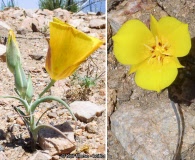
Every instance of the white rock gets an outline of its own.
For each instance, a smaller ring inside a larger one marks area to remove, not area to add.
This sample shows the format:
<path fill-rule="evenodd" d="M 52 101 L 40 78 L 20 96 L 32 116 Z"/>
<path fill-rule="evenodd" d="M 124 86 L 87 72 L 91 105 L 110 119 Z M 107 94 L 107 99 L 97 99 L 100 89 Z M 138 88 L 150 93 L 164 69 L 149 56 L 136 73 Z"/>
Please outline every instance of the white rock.
<path fill-rule="evenodd" d="M 56 17 L 66 22 L 70 20 L 70 12 L 66 10 L 64 10 L 60 8 L 56 9 L 53 11 L 54 15 L 54 17 Z"/>
<path fill-rule="evenodd" d="M 105 28 L 106 24 L 105 20 L 99 19 L 92 19 L 91 21 L 90 19 L 89 26 L 90 28 L 103 29 Z"/>
<path fill-rule="evenodd" d="M 95 104 L 90 102 L 91 101 L 76 101 L 72 103 L 71 102 L 70 107 L 72 111 L 79 120 L 86 123 L 91 122 L 94 118 L 96 116 L 100 116 L 101 114 L 105 109 L 105 107 L 101 106 Z"/>
<path fill-rule="evenodd" d="M 68 23 L 76 28 L 81 25 L 81 23 L 85 22 L 84 21 L 83 19 L 70 19 Z"/>

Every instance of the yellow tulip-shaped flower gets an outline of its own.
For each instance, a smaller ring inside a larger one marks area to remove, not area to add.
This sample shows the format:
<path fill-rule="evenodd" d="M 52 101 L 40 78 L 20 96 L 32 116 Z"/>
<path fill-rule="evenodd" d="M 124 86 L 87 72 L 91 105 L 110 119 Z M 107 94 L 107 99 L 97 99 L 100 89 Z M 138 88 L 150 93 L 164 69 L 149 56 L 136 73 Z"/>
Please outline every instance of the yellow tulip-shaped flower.
<path fill-rule="evenodd" d="M 51 21 L 50 24 L 50 36 L 49 47 L 46 59 L 46 69 L 50 76 L 52 80 L 56 81 L 67 77 L 71 75 L 87 57 L 91 54 L 98 48 L 102 45 L 103 42 L 96 38 L 89 36 L 82 32 L 63 22 L 58 19 L 54 18 L 52 23 Z"/>
<path fill-rule="evenodd" d="M 182 57 L 188 54 L 191 47 L 191 42 L 190 35 L 188 29 L 188 25 L 183 23 L 172 17 L 166 17 L 162 18 L 158 21 L 151 15 L 150 22 L 150 31 L 140 20 L 130 20 L 125 23 L 120 29 L 117 34 L 113 37 L 114 45 L 114 52 L 115 56 L 120 63 L 127 65 L 131 65 L 130 73 L 136 72 L 135 79 L 137 85 L 145 89 L 149 90 L 153 90 L 159 92 L 163 89 L 169 86 L 175 79 L 178 73 L 178 69 L 183 67 L 178 61 L 177 57 Z"/>

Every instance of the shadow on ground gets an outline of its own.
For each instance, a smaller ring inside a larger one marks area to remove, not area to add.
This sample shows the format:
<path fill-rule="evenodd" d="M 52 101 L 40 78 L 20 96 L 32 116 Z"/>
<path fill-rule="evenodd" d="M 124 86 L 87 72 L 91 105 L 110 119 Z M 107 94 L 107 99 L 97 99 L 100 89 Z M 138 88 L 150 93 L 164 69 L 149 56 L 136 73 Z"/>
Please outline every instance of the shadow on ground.
<path fill-rule="evenodd" d="M 187 56 L 180 58 L 179 59 L 179 60 L 184 67 L 185 65 L 185 68 L 183 68 L 179 69 L 178 75 L 176 79 L 172 85 L 168 88 L 169 93 L 169 97 L 173 102 L 182 104 L 189 105 L 193 102 L 195 102 L 195 37 L 193 38 L 192 39 L 192 47 L 189 54 Z"/>

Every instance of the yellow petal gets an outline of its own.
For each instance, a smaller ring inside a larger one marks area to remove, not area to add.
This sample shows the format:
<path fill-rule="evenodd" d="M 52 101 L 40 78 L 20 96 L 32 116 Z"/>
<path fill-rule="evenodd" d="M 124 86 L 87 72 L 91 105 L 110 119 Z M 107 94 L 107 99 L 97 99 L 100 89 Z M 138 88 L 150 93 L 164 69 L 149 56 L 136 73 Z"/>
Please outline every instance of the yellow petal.
<path fill-rule="evenodd" d="M 191 46 L 191 40 L 190 35 L 188 29 L 188 25 L 184 23 L 181 22 L 175 18 L 171 17 L 164 17 L 159 20 L 159 22 L 158 23 L 152 15 L 151 18 L 151 22 L 150 27 L 153 34 L 158 36 L 158 38 L 163 42 L 164 40 L 164 44 L 167 42 L 170 48 L 169 52 L 174 56 L 177 57 L 182 57 L 188 54 L 190 50 Z"/>
<path fill-rule="evenodd" d="M 50 76 L 53 80 L 57 80 L 62 79 L 72 74 L 85 59 L 98 48 L 103 42 L 98 39 L 87 35 L 66 24 L 61 21 L 59 23 L 54 19 L 55 22 L 50 22 L 50 35 L 49 48 L 48 53 L 46 59 L 46 69 Z"/>
<path fill-rule="evenodd" d="M 159 26 L 158 22 L 155 18 L 154 16 L 150 15 L 150 29 L 154 36 L 157 37 L 155 36 L 159 37 Z"/>
<path fill-rule="evenodd" d="M 155 42 L 152 34 L 149 29 L 145 26 L 145 24 L 138 20 L 130 20 L 123 24 L 121 28 L 120 28 L 118 32 L 114 37 L 113 35 L 114 46 L 113 51 L 114 49 L 114 53 L 118 61 L 123 64 L 135 64 L 139 63 L 147 58 L 150 54 L 149 50 L 145 48 L 147 47 L 143 46 L 146 45 L 153 46 L 151 45 L 156 43 Z"/>
<path fill-rule="evenodd" d="M 164 64 L 157 62 L 159 61 L 147 60 L 146 60 L 144 64 L 143 62 L 141 67 L 140 65 L 138 69 L 137 67 L 137 71 L 135 76 L 135 80 L 136 84 L 142 88 L 159 92 L 163 89 L 169 86 L 175 79 L 178 73 L 178 72 L 177 68 L 181 68 L 182 67 L 177 59 L 178 58 L 169 57 L 165 57 L 163 63 Z"/>

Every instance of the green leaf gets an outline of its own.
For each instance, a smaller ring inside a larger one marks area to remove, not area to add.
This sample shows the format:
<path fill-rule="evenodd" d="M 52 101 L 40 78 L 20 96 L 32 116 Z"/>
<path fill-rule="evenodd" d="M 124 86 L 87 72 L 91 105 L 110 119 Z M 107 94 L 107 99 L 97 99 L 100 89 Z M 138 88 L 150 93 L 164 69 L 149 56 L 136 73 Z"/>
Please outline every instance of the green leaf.
<path fill-rule="evenodd" d="M 38 99 L 34 102 L 33 103 L 30 108 L 31 109 L 31 113 L 35 113 L 34 112 L 37 106 L 41 103 L 49 100 L 53 100 L 58 102 L 64 105 L 68 110 L 72 116 L 75 121 L 77 121 L 76 117 L 75 117 L 70 108 L 68 104 L 59 98 L 51 96 L 48 96 Z"/>
<path fill-rule="evenodd" d="M 21 98 L 22 97 L 24 99 L 26 94 L 27 86 L 27 80 L 23 69 L 20 63 L 19 62 L 16 66 L 14 74 L 15 81 L 15 85 L 18 92 L 19 92 Z"/>

